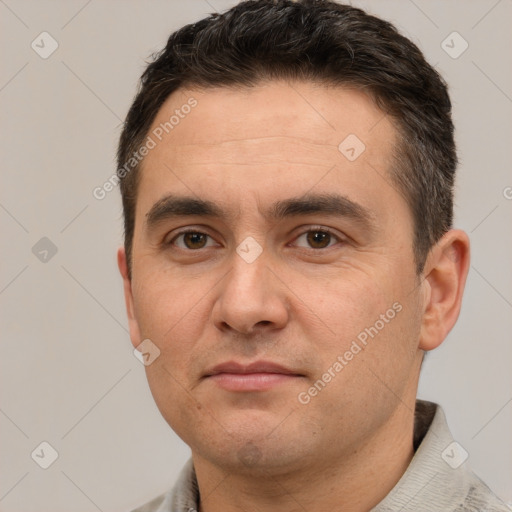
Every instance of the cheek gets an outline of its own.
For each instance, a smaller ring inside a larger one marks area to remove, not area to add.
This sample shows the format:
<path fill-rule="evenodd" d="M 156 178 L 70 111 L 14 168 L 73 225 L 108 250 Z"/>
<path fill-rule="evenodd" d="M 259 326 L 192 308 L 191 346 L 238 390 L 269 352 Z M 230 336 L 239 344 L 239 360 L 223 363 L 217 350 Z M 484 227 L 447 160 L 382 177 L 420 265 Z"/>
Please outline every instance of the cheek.
<path fill-rule="evenodd" d="M 191 359 L 195 346 L 201 338 L 207 316 L 204 315 L 205 286 L 194 280 L 182 282 L 164 271 L 143 275 L 134 288 L 134 298 L 135 312 L 143 338 L 148 338 L 157 345 L 160 351 L 159 357 L 150 365 L 145 368 L 148 384 L 156 404 L 162 415 L 173 429 L 180 435 L 186 437 L 186 431 L 181 432 L 180 425 L 189 425 L 182 419 L 185 415 L 201 417 L 201 404 L 194 400 L 188 391 L 192 385 Z"/>
<path fill-rule="evenodd" d="M 325 344 L 334 346 L 333 348 L 341 349 L 367 327 L 376 321 L 381 313 L 385 313 L 392 305 L 391 294 L 387 291 L 380 288 L 377 281 L 362 273 L 349 275 L 344 270 L 340 270 L 337 278 L 326 279 L 321 281 L 303 281 L 302 286 L 297 286 L 297 296 L 302 299 L 317 319 L 316 323 L 322 325 L 326 335 Z M 307 332 L 308 326 L 307 317 L 302 316 L 303 327 Z"/>
<path fill-rule="evenodd" d="M 346 392 L 359 394 L 361 400 L 369 392 L 375 386 L 386 392 L 385 386 L 378 381 L 380 376 L 390 383 L 391 388 L 400 388 L 409 374 L 412 362 L 417 352 L 419 329 L 419 321 L 413 295 L 406 296 L 390 283 L 383 284 L 371 276 L 360 273 L 357 278 L 326 282 L 322 287 L 304 285 L 304 293 L 308 292 L 308 301 L 315 315 L 299 315 L 299 322 L 310 349 L 320 357 L 315 377 L 334 382 L 331 389 L 338 389 L 335 394 Z M 329 378 L 329 373 L 335 374 L 337 378 Z"/>
<path fill-rule="evenodd" d="M 189 388 L 193 379 L 193 358 L 197 351 L 196 347 L 204 337 L 203 335 L 209 316 L 206 305 L 208 301 L 208 291 L 212 286 L 201 284 L 201 280 L 188 280 L 184 282 L 168 276 L 163 272 L 145 276 L 134 289 L 134 300 L 135 312 L 143 339 L 149 338 L 160 349 L 160 354 L 153 364 L 146 368 L 148 380 L 153 396 L 167 408 L 177 399 L 177 393 Z"/>
<path fill-rule="evenodd" d="M 186 372 L 178 372 L 179 365 L 175 367 L 168 359 L 166 355 L 155 360 L 151 365 L 146 367 L 146 375 L 149 387 L 155 402 L 162 416 L 173 430 L 186 442 L 190 440 L 190 425 L 194 424 L 196 428 L 201 428 L 207 431 L 208 425 L 203 426 L 207 421 L 210 413 L 200 401 L 194 399 L 193 395 L 188 390 L 189 386 L 186 380 Z"/>
<path fill-rule="evenodd" d="M 338 418 L 340 429 L 352 433 L 355 437 L 376 427 L 379 423 L 383 422 L 400 402 L 400 397 L 406 397 L 416 370 L 418 327 L 414 310 L 404 304 L 381 302 L 377 300 L 365 304 L 364 316 L 356 311 L 346 317 L 346 323 L 340 319 L 336 337 L 332 336 L 330 341 L 317 339 L 316 353 L 321 353 L 322 364 L 308 386 L 302 390 L 302 404 L 308 401 L 307 412 L 311 418 L 325 418 L 325 411 L 329 411 L 332 418 Z"/>
<path fill-rule="evenodd" d="M 143 335 L 161 343 L 165 340 L 184 323 L 191 326 L 198 324 L 190 321 L 200 308 L 202 299 L 209 287 L 199 280 L 181 280 L 169 274 L 169 272 L 156 270 L 155 272 L 147 273 L 134 280 L 134 301 L 135 313 Z"/>

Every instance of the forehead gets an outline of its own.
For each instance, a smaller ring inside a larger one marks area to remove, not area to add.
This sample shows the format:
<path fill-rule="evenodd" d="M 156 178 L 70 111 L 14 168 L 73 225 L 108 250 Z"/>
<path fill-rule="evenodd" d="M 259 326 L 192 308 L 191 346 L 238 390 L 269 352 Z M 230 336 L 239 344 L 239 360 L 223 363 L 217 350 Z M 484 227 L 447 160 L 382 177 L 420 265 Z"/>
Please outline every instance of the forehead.
<path fill-rule="evenodd" d="M 137 208 L 142 215 L 163 196 L 177 192 L 207 196 L 215 194 L 220 202 L 236 197 L 242 199 L 251 190 L 261 198 L 272 198 L 289 193 L 296 196 L 313 188 L 344 188 L 356 195 L 379 186 L 378 179 L 391 184 L 387 174 L 396 140 L 396 131 L 391 121 L 366 94 L 357 90 L 303 82 L 267 82 L 251 88 L 221 88 L 178 90 L 168 98 L 158 113 L 147 135 L 156 142 L 142 164 Z"/>
<path fill-rule="evenodd" d="M 178 123 L 164 134 L 165 139 L 178 145 L 187 143 L 196 144 L 218 144 L 245 138 L 256 140 L 263 137 L 289 136 L 318 144 L 337 145 L 350 132 L 373 144 L 377 143 L 380 135 L 394 135 L 394 127 L 390 121 L 367 94 L 357 89 L 309 82 L 293 82 L 269 81 L 250 88 L 231 88 L 225 87 L 202 89 L 179 89 L 166 100 L 157 114 L 150 132 L 169 121 L 173 113 L 190 112 L 172 120 Z M 185 106 L 193 99 L 197 106 L 189 109 Z"/>

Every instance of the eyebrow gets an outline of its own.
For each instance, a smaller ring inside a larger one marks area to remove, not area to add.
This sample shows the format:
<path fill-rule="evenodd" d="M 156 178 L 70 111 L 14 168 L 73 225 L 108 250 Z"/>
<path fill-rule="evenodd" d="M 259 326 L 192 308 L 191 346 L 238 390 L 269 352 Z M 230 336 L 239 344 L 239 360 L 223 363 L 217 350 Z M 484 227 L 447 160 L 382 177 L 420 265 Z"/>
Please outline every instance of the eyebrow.
<path fill-rule="evenodd" d="M 366 230 L 373 231 L 376 223 L 376 218 L 373 212 L 367 208 L 342 195 L 331 193 L 327 194 L 310 194 L 278 201 L 272 205 L 265 213 L 265 217 L 275 220 L 281 220 L 287 218 L 313 214 L 324 214 L 348 218 L 354 221 Z M 163 221 L 178 218 L 191 216 L 210 217 L 218 219 L 228 218 L 230 215 L 214 202 L 189 196 L 168 195 L 157 201 L 146 215 L 146 227 L 151 229 Z"/>

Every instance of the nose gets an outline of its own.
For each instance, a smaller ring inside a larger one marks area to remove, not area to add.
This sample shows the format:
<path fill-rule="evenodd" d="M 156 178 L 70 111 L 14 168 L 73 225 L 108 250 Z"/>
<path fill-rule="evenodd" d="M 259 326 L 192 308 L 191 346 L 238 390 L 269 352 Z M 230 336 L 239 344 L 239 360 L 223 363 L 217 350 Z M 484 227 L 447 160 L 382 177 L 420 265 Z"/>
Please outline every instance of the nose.
<path fill-rule="evenodd" d="M 277 276 L 276 272 L 270 269 L 268 262 L 263 253 L 255 261 L 248 263 L 237 254 L 233 254 L 233 265 L 222 281 L 218 297 L 213 308 L 212 315 L 215 326 L 222 331 L 235 331 L 242 334 L 251 334 L 283 328 L 287 324 L 289 315 L 288 302 L 286 296 L 286 288 Z"/>

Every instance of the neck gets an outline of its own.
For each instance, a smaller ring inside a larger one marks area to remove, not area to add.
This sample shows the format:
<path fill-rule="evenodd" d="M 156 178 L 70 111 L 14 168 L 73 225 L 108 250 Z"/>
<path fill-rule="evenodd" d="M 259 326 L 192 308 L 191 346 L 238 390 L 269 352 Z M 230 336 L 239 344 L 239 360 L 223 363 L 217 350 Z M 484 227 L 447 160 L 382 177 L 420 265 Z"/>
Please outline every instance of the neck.
<path fill-rule="evenodd" d="M 276 474 L 247 474 L 242 472 L 227 471 L 193 453 L 194 465 L 201 497 L 200 512 L 232 512 L 242 510 L 256 510 L 268 512 L 289 512 L 303 510 L 314 510 L 320 512 L 336 510 L 368 511 L 378 504 L 393 488 L 406 470 L 413 456 L 414 400 L 406 406 L 400 404 L 391 418 L 373 437 L 348 453 L 339 453 L 331 457 L 329 453 L 323 460 L 305 465 L 296 471 Z"/>

